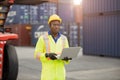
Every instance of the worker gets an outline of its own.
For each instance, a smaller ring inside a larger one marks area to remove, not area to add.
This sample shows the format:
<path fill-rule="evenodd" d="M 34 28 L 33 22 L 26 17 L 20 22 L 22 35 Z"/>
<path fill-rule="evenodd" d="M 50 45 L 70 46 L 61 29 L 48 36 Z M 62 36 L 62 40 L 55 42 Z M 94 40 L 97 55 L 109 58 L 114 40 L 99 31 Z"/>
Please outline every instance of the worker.
<path fill-rule="evenodd" d="M 69 63 L 70 61 L 68 57 L 67 56 L 63 59 L 60 59 L 58 58 L 62 53 L 63 48 L 68 48 L 69 46 L 68 42 L 67 37 L 62 34 L 59 32 L 61 23 L 62 23 L 62 20 L 58 15 L 54 14 L 50 16 L 48 20 L 49 28 L 51 29 L 47 32 L 49 33 L 43 34 L 45 35 L 40 36 L 37 42 L 35 49 L 34 57 L 39 60 L 40 60 L 42 64 L 41 79 L 39 80 L 65 80 L 66 75 L 65 70 L 65 69 L 64 65 Z"/>

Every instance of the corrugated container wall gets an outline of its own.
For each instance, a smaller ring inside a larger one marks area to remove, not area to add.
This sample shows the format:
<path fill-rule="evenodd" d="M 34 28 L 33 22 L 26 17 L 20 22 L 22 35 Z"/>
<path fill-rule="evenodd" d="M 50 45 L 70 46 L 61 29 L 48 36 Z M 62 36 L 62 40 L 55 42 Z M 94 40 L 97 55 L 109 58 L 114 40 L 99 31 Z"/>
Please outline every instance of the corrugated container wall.
<path fill-rule="evenodd" d="M 69 45 L 73 47 L 74 46 L 78 46 L 79 41 L 82 41 L 78 39 L 78 26 L 76 25 L 75 18 L 74 5 L 72 4 L 72 0 L 66 0 L 62 1 L 64 0 L 59 0 L 60 4 L 58 4 L 58 13 L 62 19 L 63 23 L 62 26 L 63 26 L 62 30 L 63 28 L 65 32 L 63 32 L 62 31 L 63 35 L 65 33 L 65 34 L 67 37 L 69 41 Z"/>
<path fill-rule="evenodd" d="M 120 27 L 119 29 L 120 25 L 120 5 L 117 3 L 120 3 L 120 0 L 83 0 L 83 15 L 84 13 L 83 22 L 83 50 L 84 54 L 93 55 L 111 56 L 116 57 L 120 57 L 120 35 L 119 37 L 120 31 L 119 33 Z"/>
<path fill-rule="evenodd" d="M 65 21 L 65 23 L 68 22 L 66 23 L 70 22 L 68 23 L 74 22 L 74 17 L 73 4 L 72 6 L 71 1 L 69 1 L 65 3 L 60 2 L 62 3 L 58 4 L 58 13 L 62 19 L 64 23 Z"/>
<path fill-rule="evenodd" d="M 30 17 L 30 22 L 32 25 L 32 45 L 36 45 L 37 39 L 38 41 L 39 36 L 47 32 L 48 32 L 49 29 L 48 24 L 48 20 L 49 16 L 56 13 L 57 11 L 56 12 L 57 8 L 55 3 L 44 3 L 36 7 L 34 6 L 30 6 L 30 9 L 32 14 L 29 16 L 35 16 L 31 18 Z"/>
<path fill-rule="evenodd" d="M 56 13 L 58 13 L 62 19 L 62 24 L 60 32 L 67 36 L 68 37 L 70 46 L 78 46 L 78 41 L 80 41 L 77 36 L 78 34 L 78 29 L 75 23 L 74 12 L 74 8 L 72 3 L 71 5 L 71 1 L 73 0 L 67 1 L 68 0 L 62 1 L 64 0 L 59 0 L 60 2 L 61 3 L 57 5 L 56 3 L 44 3 L 36 6 L 28 5 L 13 5 L 10 10 L 6 23 L 6 25 L 13 24 L 31 24 L 32 26 L 32 31 L 31 29 L 32 36 L 31 34 L 32 38 L 32 45 L 35 45 L 36 43 L 39 35 L 47 31 L 48 30 L 48 26 L 47 22 L 50 15 Z M 36 29 L 40 28 L 41 25 L 44 26 L 43 31 L 40 30 L 40 31 Z"/>
<path fill-rule="evenodd" d="M 79 42 L 77 35 L 78 37 L 78 28 L 76 24 L 71 22 L 72 23 L 65 24 L 67 23 L 63 23 L 61 27 L 59 28 L 61 28 L 60 32 L 66 36 L 67 36 L 69 43 L 69 45 L 73 47 L 74 46 L 78 46 L 78 40 Z"/>
<path fill-rule="evenodd" d="M 53 14 L 56 14 L 57 12 L 57 5 L 54 3 L 44 3 L 40 5 L 39 6 L 39 11 L 38 9 L 39 13 L 38 11 L 39 17 L 38 15 L 40 22 L 39 20 L 40 24 L 47 24 L 49 16 Z"/>
<path fill-rule="evenodd" d="M 56 13 L 57 8 L 55 3 L 44 3 L 36 6 L 28 5 L 14 5 L 12 6 L 8 15 L 7 20 L 5 25 L 14 24 L 16 25 L 17 24 L 22 26 L 22 24 L 27 24 L 27 23 L 32 25 L 32 29 L 31 31 L 32 35 L 29 36 L 33 36 L 32 37 L 31 41 L 32 45 L 35 45 L 37 41 L 38 37 L 36 36 L 38 36 L 42 33 L 45 33 L 43 32 L 48 30 L 48 26 L 47 24 L 49 16 Z M 39 30 L 41 31 L 37 30 L 42 26 L 44 26 L 43 29 Z M 13 26 L 9 26 L 12 28 L 13 28 Z M 19 29 L 19 26 L 18 27 Z"/>
<path fill-rule="evenodd" d="M 63 23 L 60 28 L 60 33 L 64 34 L 66 37 L 67 35 L 67 37 L 69 41 L 69 45 L 72 46 L 78 46 L 78 40 L 79 42 L 77 35 L 79 34 L 77 33 L 78 29 L 77 31 L 78 28 L 75 23 L 69 24 L 65 24 Z M 48 25 L 40 24 L 36 24 L 32 25 L 32 45 L 36 45 L 36 43 L 40 35 L 45 34 L 47 31 L 48 33 L 49 28 Z"/>
<path fill-rule="evenodd" d="M 41 4 L 37 6 L 30 6 L 30 24 L 47 24 L 47 23 L 49 16 L 56 13 L 56 8 L 57 10 L 56 5 L 55 3 L 44 3 L 42 4 Z"/>
<path fill-rule="evenodd" d="M 6 20 L 6 25 L 9 24 L 47 24 L 48 17 L 52 14 L 56 13 L 56 8 L 57 10 L 56 5 L 55 3 L 44 3 L 36 6 L 28 5 L 14 5 L 10 8 L 10 12 L 8 13 L 7 22 Z"/>
<path fill-rule="evenodd" d="M 60 33 L 61 33 L 67 36 L 69 41 L 70 46 L 78 46 L 77 42 L 78 44 L 77 33 L 76 29 L 77 31 L 77 26 L 74 24 L 65 24 L 63 23 L 60 28 Z M 49 28 L 48 25 L 39 24 L 36 24 L 32 25 L 32 45 L 36 45 L 36 43 L 40 35 L 45 34 L 47 31 L 48 33 Z"/>
<path fill-rule="evenodd" d="M 41 35 L 46 33 L 46 31 L 47 33 L 49 29 L 48 25 L 44 24 L 33 24 L 32 27 L 32 45 L 34 45 L 35 46 L 38 39 Z"/>
<path fill-rule="evenodd" d="M 120 56 L 120 34 L 119 36 L 120 32 L 120 0 L 118 0 L 117 3 L 117 10 L 119 11 L 119 15 L 117 15 L 117 20 L 118 30 L 117 28 L 118 36 L 117 34 L 118 38 L 118 47 L 117 45 L 118 49 L 118 54 L 119 52 L 118 56 Z"/>
<path fill-rule="evenodd" d="M 117 5 L 118 7 L 119 0 L 83 0 L 83 4 L 84 8 L 83 6 L 84 10 L 84 13 L 88 13 L 86 14 L 91 13 L 105 12 L 114 11 L 118 10 Z"/>
<path fill-rule="evenodd" d="M 6 21 L 6 25 L 9 24 L 29 24 L 30 16 L 29 18 L 29 14 L 30 10 L 29 12 L 29 6 L 27 5 L 21 5 L 23 6 L 19 5 L 13 5 L 13 7 L 12 5 L 8 14 L 7 20 Z"/>

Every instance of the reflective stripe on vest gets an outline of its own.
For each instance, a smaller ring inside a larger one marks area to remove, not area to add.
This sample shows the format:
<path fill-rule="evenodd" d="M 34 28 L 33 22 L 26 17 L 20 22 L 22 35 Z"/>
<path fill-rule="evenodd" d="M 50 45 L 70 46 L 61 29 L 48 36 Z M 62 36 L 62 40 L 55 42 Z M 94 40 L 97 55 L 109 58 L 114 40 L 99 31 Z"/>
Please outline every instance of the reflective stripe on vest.
<path fill-rule="evenodd" d="M 43 37 L 43 38 L 45 42 L 46 49 L 46 53 L 50 53 L 50 42 L 48 37 L 48 33 L 46 33 Z M 63 49 L 65 46 L 65 36 L 63 35 L 61 35 L 62 43 Z"/>
<path fill-rule="evenodd" d="M 62 45 L 64 49 L 65 46 L 65 36 L 63 35 L 61 35 L 62 41 Z"/>
<path fill-rule="evenodd" d="M 48 37 L 48 33 L 47 33 L 43 36 L 45 43 L 46 49 L 46 53 L 50 53 L 50 42 Z"/>

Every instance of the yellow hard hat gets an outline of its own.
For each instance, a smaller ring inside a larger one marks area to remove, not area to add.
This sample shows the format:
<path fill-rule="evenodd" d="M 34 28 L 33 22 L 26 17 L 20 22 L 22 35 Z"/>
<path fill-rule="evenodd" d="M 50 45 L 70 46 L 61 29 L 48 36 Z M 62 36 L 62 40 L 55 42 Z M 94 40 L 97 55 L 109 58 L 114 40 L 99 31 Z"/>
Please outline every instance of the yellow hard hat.
<path fill-rule="evenodd" d="M 48 22 L 49 25 L 51 23 L 49 22 L 56 20 L 60 21 L 61 24 L 62 20 L 58 15 L 54 14 L 50 16 Z"/>

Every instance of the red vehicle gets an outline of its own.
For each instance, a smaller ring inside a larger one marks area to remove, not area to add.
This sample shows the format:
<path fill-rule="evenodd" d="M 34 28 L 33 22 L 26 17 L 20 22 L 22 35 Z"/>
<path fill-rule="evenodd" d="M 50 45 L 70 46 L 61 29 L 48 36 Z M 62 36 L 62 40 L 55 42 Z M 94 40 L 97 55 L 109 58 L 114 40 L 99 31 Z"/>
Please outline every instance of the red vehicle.
<path fill-rule="evenodd" d="M 33 5 L 40 4 L 46 2 L 56 2 L 59 0 L 0 0 L 0 80 L 15 80 L 17 79 L 18 71 L 18 65 L 19 67 L 18 62 L 17 54 L 15 48 L 15 47 L 9 44 L 7 44 L 7 40 L 9 40 L 18 39 L 18 35 L 17 34 L 9 33 L 7 33 L 11 31 L 10 30 L 9 28 L 4 28 L 5 20 L 6 22 L 7 15 L 9 11 L 10 6 L 14 4 L 27 5 Z"/>

